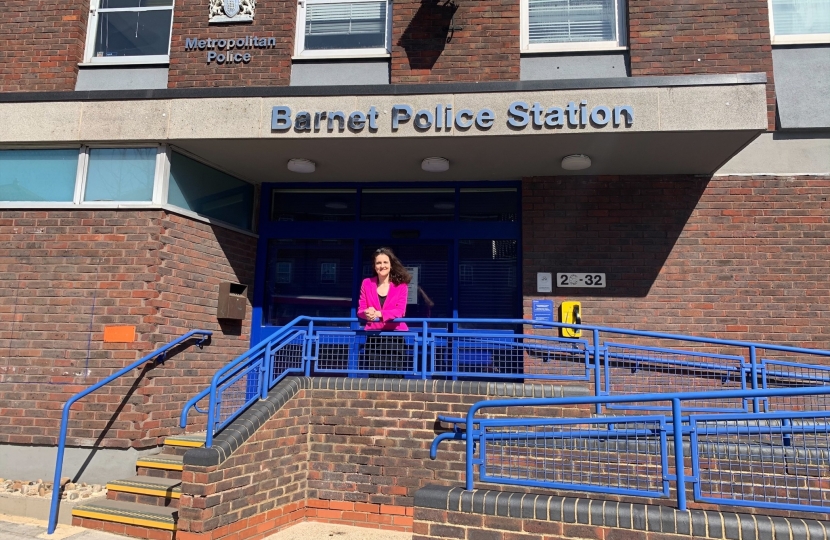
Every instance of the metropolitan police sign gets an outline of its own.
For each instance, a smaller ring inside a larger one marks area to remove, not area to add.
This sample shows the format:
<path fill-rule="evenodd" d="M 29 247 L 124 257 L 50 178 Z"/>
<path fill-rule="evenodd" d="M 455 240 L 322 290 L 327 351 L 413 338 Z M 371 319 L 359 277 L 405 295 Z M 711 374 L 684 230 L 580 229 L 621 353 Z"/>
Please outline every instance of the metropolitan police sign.
<path fill-rule="evenodd" d="M 222 23 L 226 23 L 249 22 L 253 21 L 256 0 L 210 0 L 210 11 L 209 24 Z"/>

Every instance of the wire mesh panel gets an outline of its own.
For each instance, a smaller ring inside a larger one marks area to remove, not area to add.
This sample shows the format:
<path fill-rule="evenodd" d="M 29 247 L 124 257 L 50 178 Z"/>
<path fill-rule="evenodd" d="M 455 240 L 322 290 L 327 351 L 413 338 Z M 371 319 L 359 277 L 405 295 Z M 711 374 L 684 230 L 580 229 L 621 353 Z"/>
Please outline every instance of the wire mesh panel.
<path fill-rule="evenodd" d="M 761 370 L 762 388 L 768 389 L 830 386 L 830 367 L 774 360 L 764 359 L 761 363 Z M 804 396 L 786 396 L 770 397 L 766 399 L 766 409 L 770 411 L 795 410 L 808 411 L 830 411 L 830 395 L 806 395 Z"/>
<path fill-rule="evenodd" d="M 480 437 L 481 481 L 495 483 L 657 497 L 668 496 L 668 464 L 665 422 L 664 417 L 645 416 L 641 417 L 578 419 L 544 419 L 482 420 Z"/>
<path fill-rule="evenodd" d="M 272 364 L 271 387 L 288 372 L 303 372 L 303 351 L 306 334 L 306 331 L 296 331 L 284 338 L 277 344 L 271 347 Z"/>
<path fill-rule="evenodd" d="M 742 357 L 611 343 L 605 343 L 607 350 L 604 369 L 604 383 L 606 394 L 613 395 L 731 390 L 743 390 L 747 388 L 747 374 L 749 369 Z M 721 411 L 748 410 L 747 403 L 741 399 L 709 399 L 683 402 L 683 408 L 687 411 Z M 609 404 L 608 409 L 651 410 L 671 410 L 670 402 L 645 402 Z"/>
<path fill-rule="evenodd" d="M 587 342 L 532 335 L 492 332 L 471 332 L 466 334 L 432 333 L 432 343 L 431 368 L 434 375 L 443 376 L 486 376 L 490 378 L 511 378 L 520 375 L 528 379 L 590 380 L 590 368 Z"/>
<path fill-rule="evenodd" d="M 416 345 L 416 334 L 402 332 L 325 331 L 317 333 L 317 338 L 312 353 L 315 358 L 314 365 L 314 372 L 364 374 L 411 375 L 417 374 L 417 354 L 419 349 Z"/>
<path fill-rule="evenodd" d="M 827 512 L 830 507 L 830 424 L 827 413 L 796 413 L 790 418 L 777 414 L 710 415 L 691 418 L 693 474 L 699 479 L 695 487 L 695 497 L 697 501 L 794 510 L 809 510 Z"/>
<path fill-rule="evenodd" d="M 217 392 L 216 407 L 214 419 L 218 430 L 239 414 L 251 403 L 259 398 L 260 390 L 260 379 L 264 354 L 260 353 L 243 364 L 217 385 Z"/>

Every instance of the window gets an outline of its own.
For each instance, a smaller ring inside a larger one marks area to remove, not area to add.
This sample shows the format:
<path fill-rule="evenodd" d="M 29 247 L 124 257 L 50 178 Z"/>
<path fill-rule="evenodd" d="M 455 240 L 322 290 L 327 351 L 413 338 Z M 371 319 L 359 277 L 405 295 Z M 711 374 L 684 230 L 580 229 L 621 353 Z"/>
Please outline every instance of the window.
<path fill-rule="evenodd" d="M 75 149 L 9 150 L 0 150 L 0 201 L 73 202 L 76 179 L 78 167 L 79 151 Z"/>
<path fill-rule="evenodd" d="M 389 54 L 390 14 L 390 3 L 386 0 L 374 1 L 312 0 L 300 1 L 298 17 L 296 55 L 300 57 L 315 58 L 385 56 Z"/>
<path fill-rule="evenodd" d="M 332 284 L 337 282 L 337 262 L 322 262 L 321 265 L 320 279 L 321 283 L 328 283 Z"/>
<path fill-rule="evenodd" d="M 91 0 L 92 6 L 89 19 L 85 61 L 92 63 L 140 63 L 144 64 L 169 62 L 169 54 L 174 0 Z"/>
<path fill-rule="evenodd" d="M 526 53 L 533 52 L 610 50 L 625 48 L 624 5 L 623 0 L 521 0 L 521 50 Z"/>
<path fill-rule="evenodd" d="M 772 43 L 778 44 L 830 43 L 830 0 L 771 0 L 770 20 Z"/>
<path fill-rule="evenodd" d="M 156 157 L 158 152 L 157 148 L 91 148 L 89 152 L 89 161 L 83 201 L 87 202 L 103 201 L 152 202 L 156 165 Z"/>
<path fill-rule="evenodd" d="M 215 218 L 244 229 L 251 229 L 255 186 L 173 151 L 171 156 L 168 196 L 168 203 L 210 217 Z"/>

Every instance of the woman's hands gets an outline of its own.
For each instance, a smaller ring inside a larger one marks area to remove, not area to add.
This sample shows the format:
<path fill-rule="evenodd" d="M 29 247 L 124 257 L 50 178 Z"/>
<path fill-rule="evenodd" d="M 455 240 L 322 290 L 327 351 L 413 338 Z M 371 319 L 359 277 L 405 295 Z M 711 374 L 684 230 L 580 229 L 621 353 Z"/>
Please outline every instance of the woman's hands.
<path fill-rule="evenodd" d="M 382 315 L 380 311 L 372 307 L 368 307 L 364 312 L 367 319 L 373 321 L 381 319 Z"/>

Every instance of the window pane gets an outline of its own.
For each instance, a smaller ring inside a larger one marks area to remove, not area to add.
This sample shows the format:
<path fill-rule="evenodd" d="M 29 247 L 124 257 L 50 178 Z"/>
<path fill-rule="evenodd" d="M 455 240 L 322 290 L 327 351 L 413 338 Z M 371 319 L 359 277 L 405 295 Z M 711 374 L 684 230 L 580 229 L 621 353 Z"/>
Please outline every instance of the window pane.
<path fill-rule="evenodd" d="M 172 10 L 162 10 L 138 11 L 103 11 L 98 13 L 98 25 L 94 53 L 94 57 L 130 56 L 167 55 L 169 50 Z"/>
<path fill-rule="evenodd" d="M 152 198 L 157 149 L 153 148 L 127 148 L 125 149 L 91 149 L 89 155 L 89 162 L 84 201 L 151 201 Z"/>
<path fill-rule="evenodd" d="M 615 41 L 617 37 L 617 27 L 615 17 L 615 0 L 529 0 L 529 43 L 558 43 L 608 41 Z"/>
<path fill-rule="evenodd" d="M 469 188 L 461 188 L 460 193 L 460 220 L 465 221 L 486 221 L 515 222 L 518 218 L 518 191 L 513 188 L 487 188 L 481 189 Z"/>
<path fill-rule="evenodd" d="M 61 150 L 0 150 L 0 201 L 38 201 L 69 202 L 73 200 L 79 153 L 78 149 L 65 149 Z"/>
<path fill-rule="evenodd" d="M 361 219 L 367 221 L 450 221 L 454 219 L 455 209 L 455 189 L 447 189 L 366 189 L 362 190 L 361 209 Z"/>
<path fill-rule="evenodd" d="M 168 193 L 168 202 L 179 207 L 227 222 L 241 228 L 251 229 L 254 186 L 176 152 L 172 152 L 170 178 Z"/>
<path fill-rule="evenodd" d="M 271 220 L 276 221 L 354 221 L 356 210 L 356 190 L 352 189 L 318 190 L 287 189 L 273 191 Z"/>
<path fill-rule="evenodd" d="M 266 285 L 263 314 L 264 324 L 281 326 L 301 315 L 321 317 L 348 317 L 356 301 L 352 298 L 354 253 L 352 240 L 275 240 L 269 240 L 266 275 Z"/>
<path fill-rule="evenodd" d="M 100 0 L 99 9 L 109 9 L 140 8 L 172 6 L 173 4 L 173 0 Z"/>
<path fill-rule="evenodd" d="M 830 33 L 830 0 L 773 0 L 772 4 L 775 35 L 790 35 Z"/>
<path fill-rule="evenodd" d="M 519 316 L 517 240 L 460 240 L 459 245 L 459 316 L 463 318 L 514 318 Z"/>
<path fill-rule="evenodd" d="M 341 3 L 309 4 L 306 12 L 305 49 L 310 50 L 368 48 L 382 48 L 386 46 L 385 38 L 387 2 L 345 2 Z"/>

